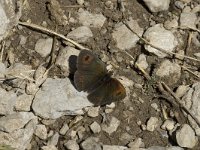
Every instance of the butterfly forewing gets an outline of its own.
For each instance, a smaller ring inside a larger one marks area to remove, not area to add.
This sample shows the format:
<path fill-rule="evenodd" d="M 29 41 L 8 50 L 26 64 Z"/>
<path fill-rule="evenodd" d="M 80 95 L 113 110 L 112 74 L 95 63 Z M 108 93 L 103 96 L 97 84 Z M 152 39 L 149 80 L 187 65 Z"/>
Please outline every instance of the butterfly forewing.
<path fill-rule="evenodd" d="M 117 101 L 121 99 L 125 98 L 126 94 L 125 88 L 124 87 L 118 80 L 111 78 L 108 81 L 103 83 L 89 94 L 88 97 L 89 101 L 93 103 L 95 106 L 109 104 L 115 101 Z"/>
<path fill-rule="evenodd" d="M 77 70 L 75 73 L 74 78 L 74 82 L 76 87 L 78 91 L 89 91 L 99 85 L 99 83 L 101 80 L 106 74 L 107 73 L 105 64 L 97 57 L 91 52 L 86 50 L 82 50 L 84 51 L 81 51 L 78 57 L 77 64 Z"/>

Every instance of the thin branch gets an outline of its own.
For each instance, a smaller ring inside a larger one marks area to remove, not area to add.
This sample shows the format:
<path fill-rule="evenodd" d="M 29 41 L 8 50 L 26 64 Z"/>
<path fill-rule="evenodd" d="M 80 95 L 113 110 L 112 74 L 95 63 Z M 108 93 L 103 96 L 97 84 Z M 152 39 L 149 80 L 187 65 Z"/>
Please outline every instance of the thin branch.
<path fill-rule="evenodd" d="M 19 22 L 19 24 L 27 27 L 31 27 L 31 28 L 35 29 L 48 33 L 56 36 L 71 43 L 77 47 L 82 50 L 84 49 L 87 50 L 91 50 L 87 48 L 86 48 L 78 43 L 68 38 L 63 35 L 56 32 L 43 27 L 35 24 L 24 22 Z"/>

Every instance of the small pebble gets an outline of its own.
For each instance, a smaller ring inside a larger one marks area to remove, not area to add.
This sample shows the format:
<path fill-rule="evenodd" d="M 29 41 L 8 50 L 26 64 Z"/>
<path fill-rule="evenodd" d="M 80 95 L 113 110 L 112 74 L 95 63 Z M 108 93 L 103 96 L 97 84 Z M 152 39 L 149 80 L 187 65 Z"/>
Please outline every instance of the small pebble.
<path fill-rule="evenodd" d="M 68 140 L 70 141 L 66 141 L 68 142 L 63 145 L 68 149 L 66 150 L 79 150 L 80 149 L 79 146 L 75 140 Z"/>
<path fill-rule="evenodd" d="M 65 123 L 60 130 L 60 132 L 59 132 L 61 135 L 65 135 L 66 133 L 69 129 L 69 127 L 67 123 Z"/>
<path fill-rule="evenodd" d="M 83 5 L 84 4 L 84 0 L 77 0 L 77 2 L 79 5 Z"/>
<path fill-rule="evenodd" d="M 169 130 L 167 131 L 173 130 L 174 126 L 175 126 L 175 122 L 171 120 L 166 120 L 161 127 L 163 130 Z"/>
<path fill-rule="evenodd" d="M 158 118 L 154 117 L 151 117 L 147 122 L 147 130 L 153 132 L 156 128 L 158 125 Z"/>
<path fill-rule="evenodd" d="M 97 117 L 99 114 L 99 107 L 90 107 L 88 111 L 88 116 L 91 117 Z"/>
<path fill-rule="evenodd" d="M 101 128 L 99 124 L 95 121 L 90 125 L 90 129 L 91 129 L 93 133 L 99 133 L 101 130 Z"/>

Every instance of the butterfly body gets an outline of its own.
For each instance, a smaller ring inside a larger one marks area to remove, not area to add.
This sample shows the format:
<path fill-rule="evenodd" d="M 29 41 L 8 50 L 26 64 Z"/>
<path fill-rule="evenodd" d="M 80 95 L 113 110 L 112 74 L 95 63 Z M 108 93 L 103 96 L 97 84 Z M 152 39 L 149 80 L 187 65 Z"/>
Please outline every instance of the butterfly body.
<path fill-rule="evenodd" d="M 77 59 L 77 70 L 75 73 L 74 78 L 74 82 L 76 87 L 78 91 L 84 91 L 89 93 L 88 98 L 88 100 L 97 106 L 100 105 L 110 104 L 111 102 L 116 101 L 122 99 L 126 96 L 126 92 L 125 89 L 121 83 L 116 79 L 111 77 L 107 70 L 106 69 L 106 65 L 96 56 L 91 52 L 86 50 L 82 50 L 84 51 L 81 51 Z"/>

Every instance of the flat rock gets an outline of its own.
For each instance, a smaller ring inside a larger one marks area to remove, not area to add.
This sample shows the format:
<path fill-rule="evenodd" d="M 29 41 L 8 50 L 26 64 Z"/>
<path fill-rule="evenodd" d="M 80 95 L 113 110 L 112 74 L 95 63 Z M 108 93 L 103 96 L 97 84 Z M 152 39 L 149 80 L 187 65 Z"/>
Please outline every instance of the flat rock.
<path fill-rule="evenodd" d="M 149 41 L 149 42 L 155 46 L 156 46 L 169 52 L 175 51 L 174 50 L 178 43 L 176 38 L 171 31 L 167 30 L 164 28 L 163 28 L 161 24 L 157 24 L 153 26 L 147 29 L 147 30 L 144 34 L 144 38 Z M 154 48 L 149 45 L 146 44 L 145 47 L 146 50 L 150 52 L 155 54 L 156 55 L 161 58 L 168 56 L 169 55 L 165 53 L 158 50 Z"/>
<path fill-rule="evenodd" d="M 128 144 L 128 148 L 129 147 L 132 149 L 139 149 L 140 147 L 144 147 L 145 146 L 144 143 L 141 138 L 138 138 Z"/>
<path fill-rule="evenodd" d="M 138 36 L 136 35 L 132 32 L 122 23 L 117 23 L 113 31 L 112 36 L 114 40 L 116 43 L 117 48 L 124 50 L 128 50 L 136 46 L 136 44 L 139 40 Z M 141 28 L 136 20 L 132 20 L 131 18 L 131 20 L 127 22 L 127 23 L 131 29 L 141 36 L 142 36 L 143 32 L 143 29 Z"/>
<path fill-rule="evenodd" d="M 67 123 L 65 123 L 62 127 L 59 132 L 61 135 L 65 135 L 69 129 L 69 127 Z"/>
<path fill-rule="evenodd" d="M 183 148 L 176 146 L 165 147 L 157 146 L 152 146 L 146 149 L 147 150 L 185 150 Z"/>
<path fill-rule="evenodd" d="M 85 43 L 89 38 L 93 37 L 93 34 L 90 28 L 86 26 L 82 26 L 80 27 L 79 27 L 68 33 L 67 37 L 79 43 Z"/>
<path fill-rule="evenodd" d="M 123 146 L 113 145 L 103 145 L 103 150 L 127 150 L 127 147 Z"/>
<path fill-rule="evenodd" d="M 15 106 L 15 110 L 20 111 L 30 111 L 31 106 L 33 98 L 33 96 L 32 95 L 28 95 L 24 93 L 24 94 L 18 96 L 16 102 Z"/>
<path fill-rule="evenodd" d="M 35 47 L 35 51 L 41 55 L 43 57 L 45 57 L 49 55 L 51 51 L 52 47 L 53 39 L 51 38 L 47 38 L 45 39 L 40 39 L 36 42 Z"/>
<path fill-rule="evenodd" d="M 106 124 L 102 124 L 101 128 L 103 128 L 101 129 L 109 134 L 109 135 L 116 131 L 118 127 L 120 124 L 120 122 L 117 118 L 113 117 L 110 119 L 110 123 L 108 125 Z"/>
<path fill-rule="evenodd" d="M 19 113 L 14 113 L 0 118 L 0 131 L 8 132 L 9 133 L 21 128 L 22 128 L 31 120 L 35 118 L 37 118 L 33 113 L 29 112 L 17 112 Z"/>
<path fill-rule="evenodd" d="M 64 115 L 83 114 L 82 108 L 89 106 L 92 106 L 92 102 L 91 104 L 87 99 L 87 93 L 82 92 L 78 92 L 71 83 L 71 82 L 68 78 L 62 79 L 55 79 L 47 78 L 40 91 L 37 92 L 33 101 L 32 107 L 36 115 L 46 119 L 56 119 Z"/>
<path fill-rule="evenodd" d="M 47 127 L 46 129 L 45 125 L 37 125 L 35 130 L 34 134 L 41 139 L 44 140 L 47 138 Z"/>
<path fill-rule="evenodd" d="M 143 0 L 151 12 L 158 12 L 168 10 L 170 2 L 170 0 Z"/>
<path fill-rule="evenodd" d="M 22 8 L 20 3 L 12 0 L 3 0 L 5 1 L 0 1 L 0 28 L 1 26 L 0 31 L 0 41 L 6 37 L 14 26 L 18 24 L 19 19 L 21 16 L 21 8 Z"/>
<path fill-rule="evenodd" d="M 4 144 L 9 145 L 13 148 L 17 149 L 18 150 L 25 150 L 28 146 L 29 145 L 31 140 L 36 126 L 38 122 L 37 119 L 32 119 L 32 120 L 28 122 L 28 124 L 24 127 L 26 128 L 16 130 L 10 133 L 1 132 L 0 130 L 0 144 Z"/>
<path fill-rule="evenodd" d="M 81 146 L 83 150 L 102 150 L 101 147 L 102 146 L 98 143 L 99 141 L 99 139 L 94 137 L 90 137 L 88 138 L 84 141 L 81 143 Z"/>
<path fill-rule="evenodd" d="M 55 145 L 55 147 L 58 143 L 59 137 L 59 135 L 57 131 L 53 136 L 52 135 L 48 141 L 47 145 Z"/>
<path fill-rule="evenodd" d="M 7 91 L 1 88 L 0 89 L 0 115 L 5 115 L 13 113 L 14 106 L 16 101 L 17 95 L 12 91 Z"/>
<path fill-rule="evenodd" d="M 181 66 L 178 65 L 178 64 L 170 62 L 169 60 L 164 60 L 156 71 L 155 74 L 157 76 L 163 79 L 168 80 L 168 84 L 170 84 L 170 85 L 175 83 L 180 79 L 181 73 Z"/>
<path fill-rule="evenodd" d="M 197 16 L 195 13 L 187 12 L 182 12 L 180 16 L 180 21 L 179 19 L 180 23 L 180 26 L 187 27 L 196 28 Z"/>
<path fill-rule="evenodd" d="M 197 136 L 196 138 L 194 130 L 187 124 L 184 124 L 176 133 L 176 139 L 179 146 L 187 148 L 193 148 L 197 143 Z"/>
<path fill-rule="evenodd" d="M 80 23 L 85 26 L 88 26 L 97 28 L 101 28 L 104 24 L 105 20 L 106 22 L 106 17 L 101 14 L 93 14 L 89 12 L 82 9 L 80 9 L 78 13 L 78 17 L 79 23 Z"/>

